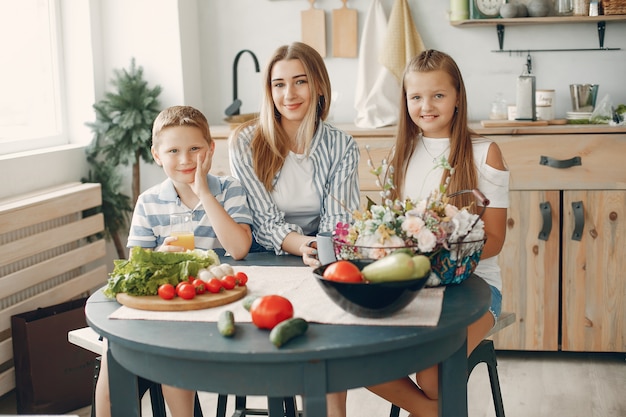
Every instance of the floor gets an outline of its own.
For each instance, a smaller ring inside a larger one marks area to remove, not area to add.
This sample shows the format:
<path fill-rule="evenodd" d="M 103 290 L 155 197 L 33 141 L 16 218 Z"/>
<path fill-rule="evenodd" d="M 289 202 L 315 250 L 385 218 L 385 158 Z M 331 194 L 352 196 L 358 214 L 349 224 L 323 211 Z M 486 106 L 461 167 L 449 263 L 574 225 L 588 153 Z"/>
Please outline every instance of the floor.
<path fill-rule="evenodd" d="M 498 352 L 498 369 L 506 417 L 622 417 L 626 416 L 626 354 L 539 353 L 535 352 Z M 494 417 L 494 411 L 486 367 L 482 363 L 472 373 L 468 385 L 469 417 Z M 349 391 L 348 398 L 348 417 L 381 417 L 389 415 L 389 404 L 364 389 Z M 0 398 L 0 415 L 15 414 L 15 395 L 11 392 Z M 207 393 L 199 393 L 205 416 L 210 417 L 214 415 L 216 395 Z M 68 414 L 83 417 L 90 417 L 90 406 Z M 264 407 L 264 398 L 254 397 L 249 400 L 251 406 Z M 148 398 L 144 398 L 143 407 L 145 417 L 151 416 Z M 232 415 L 232 399 L 228 404 Z M 400 417 L 406 417 L 408 413 L 402 412 Z"/>

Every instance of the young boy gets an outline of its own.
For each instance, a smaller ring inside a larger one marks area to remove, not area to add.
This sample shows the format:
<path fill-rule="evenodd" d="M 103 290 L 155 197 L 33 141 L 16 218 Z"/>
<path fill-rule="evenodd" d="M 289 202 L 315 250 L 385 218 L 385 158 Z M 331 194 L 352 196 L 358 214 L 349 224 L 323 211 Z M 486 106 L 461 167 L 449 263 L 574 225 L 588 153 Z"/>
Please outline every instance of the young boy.
<path fill-rule="evenodd" d="M 209 174 L 215 145 L 211 137 L 207 119 L 201 112 L 191 106 L 173 106 L 162 111 L 154 121 L 152 135 L 152 154 L 157 164 L 162 167 L 168 178 L 161 183 L 148 189 L 139 196 L 133 215 L 127 246 L 132 247 L 139 246 L 160 251 L 178 252 L 186 250 L 177 244 L 177 238 L 170 235 L 170 213 L 191 213 L 194 225 L 195 247 L 204 250 L 222 248 L 235 259 L 242 259 L 248 254 L 252 241 L 251 227 L 252 219 L 245 193 L 238 180 L 231 177 L 217 177 Z M 164 385 L 163 393 L 173 417 L 189 417 L 193 416 L 194 392 Z M 110 408 L 106 355 L 103 355 L 96 391 L 96 417 L 110 417 Z"/>

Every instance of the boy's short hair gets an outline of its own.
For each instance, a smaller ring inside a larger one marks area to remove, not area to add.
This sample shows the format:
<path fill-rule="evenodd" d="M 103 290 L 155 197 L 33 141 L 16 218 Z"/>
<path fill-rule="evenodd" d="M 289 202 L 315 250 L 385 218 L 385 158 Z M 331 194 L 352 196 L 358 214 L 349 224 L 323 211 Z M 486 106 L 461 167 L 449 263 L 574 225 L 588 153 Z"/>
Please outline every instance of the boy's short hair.
<path fill-rule="evenodd" d="M 211 144 L 213 140 L 212 139 L 208 122 L 202 112 L 190 106 L 171 106 L 161 111 L 154 121 L 152 131 L 152 142 L 153 146 L 157 145 L 158 136 L 163 129 L 173 126 L 188 126 L 195 127 L 201 130 L 203 136 L 208 143 Z"/>

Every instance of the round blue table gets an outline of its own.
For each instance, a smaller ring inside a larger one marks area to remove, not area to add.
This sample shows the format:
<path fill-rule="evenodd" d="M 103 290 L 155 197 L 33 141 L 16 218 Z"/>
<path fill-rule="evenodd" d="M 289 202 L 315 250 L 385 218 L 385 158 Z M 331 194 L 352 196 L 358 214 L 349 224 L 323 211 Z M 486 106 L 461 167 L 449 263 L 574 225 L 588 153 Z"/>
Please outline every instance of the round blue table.
<path fill-rule="evenodd" d="M 467 416 L 467 384 L 466 327 L 479 318 L 488 310 L 491 295 L 487 284 L 480 278 L 473 276 L 461 284 L 446 288 L 439 325 L 434 327 L 332 325 L 311 323 L 306 334 L 291 341 L 279 349 L 269 342 L 267 331 L 258 330 L 252 323 L 239 323 L 234 338 L 221 337 L 214 322 L 180 322 L 125 320 L 112 320 L 107 317 L 121 305 L 97 291 L 87 300 L 86 315 L 88 324 L 98 333 L 108 339 L 108 359 L 112 417 L 139 417 L 141 407 L 137 390 L 137 376 L 177 387 L 224 394 L 268 396 L 270 416 L 283 416 L 282 397 L 302 395 L 304 416 L 321 417 L 326 415 L 326 393 L 371 385 L 399 378 L 439 363 L 440 383 L 439 416 L 456 417 Z M 232 265 L 303 266 L 301 258 L 264 253 L 250 255 L 243 261 L 222 260 Z"/>

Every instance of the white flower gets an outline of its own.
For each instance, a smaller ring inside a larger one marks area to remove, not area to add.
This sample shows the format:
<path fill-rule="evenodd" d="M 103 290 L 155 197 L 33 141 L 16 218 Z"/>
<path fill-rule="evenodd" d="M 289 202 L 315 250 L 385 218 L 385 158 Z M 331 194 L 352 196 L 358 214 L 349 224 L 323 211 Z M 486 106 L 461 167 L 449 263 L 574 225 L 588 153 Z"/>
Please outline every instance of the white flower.
<path fill-rule="evenodd" d="M 418 248 L 422 253 L 429 253 L 435 248 L 437 243 L 437 239 L 435 235 L 427 228 L 422 228 L 417 236 Z"/>

